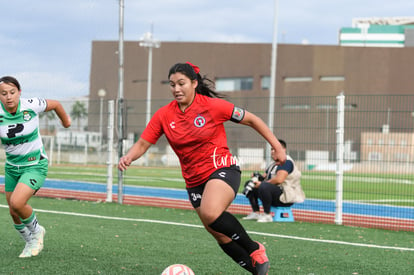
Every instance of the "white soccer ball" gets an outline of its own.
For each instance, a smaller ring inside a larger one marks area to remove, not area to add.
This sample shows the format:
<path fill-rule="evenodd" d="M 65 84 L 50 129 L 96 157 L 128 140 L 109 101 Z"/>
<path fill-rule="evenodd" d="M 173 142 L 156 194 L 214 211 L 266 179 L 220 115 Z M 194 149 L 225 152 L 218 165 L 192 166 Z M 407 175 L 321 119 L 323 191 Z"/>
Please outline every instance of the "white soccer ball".
<path fill-rule="evenodd" d="M 181 264 L 175 264 L 168 266 L 162 273 L 161 275 L 194 275 L 194 273 L 188 266 Z"/>

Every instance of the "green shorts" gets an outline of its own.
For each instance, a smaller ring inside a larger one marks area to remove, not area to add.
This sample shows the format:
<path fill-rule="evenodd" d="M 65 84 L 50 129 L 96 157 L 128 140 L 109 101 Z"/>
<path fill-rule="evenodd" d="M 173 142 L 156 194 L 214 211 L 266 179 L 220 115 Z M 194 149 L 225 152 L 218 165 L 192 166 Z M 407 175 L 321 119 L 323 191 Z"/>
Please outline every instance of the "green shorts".
<path fill-rule="evenodd" d="M 38 164 L 29 166 L 21 166 L 17 167 L 6 163 L 5 168 L 5 192 L 13 192 L 17 184 L 21 182 L 25 184 L 34 190 L 37 190 L 41 188 L 47 176 L 48 170 L 48 159 L 41 159 Z"/>

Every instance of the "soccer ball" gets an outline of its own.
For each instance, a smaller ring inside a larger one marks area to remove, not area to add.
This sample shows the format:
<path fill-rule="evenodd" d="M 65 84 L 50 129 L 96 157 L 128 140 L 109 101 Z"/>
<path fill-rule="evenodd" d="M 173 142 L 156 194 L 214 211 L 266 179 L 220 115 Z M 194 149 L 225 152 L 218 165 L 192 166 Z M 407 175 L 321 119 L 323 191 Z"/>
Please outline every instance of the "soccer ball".
<path fill-rule="evenodd" d="M 194 275 L 194 273 L 188 266 L 181 264 L 175 264 L 168 266 L 162 273 L 161 275 Z"/>

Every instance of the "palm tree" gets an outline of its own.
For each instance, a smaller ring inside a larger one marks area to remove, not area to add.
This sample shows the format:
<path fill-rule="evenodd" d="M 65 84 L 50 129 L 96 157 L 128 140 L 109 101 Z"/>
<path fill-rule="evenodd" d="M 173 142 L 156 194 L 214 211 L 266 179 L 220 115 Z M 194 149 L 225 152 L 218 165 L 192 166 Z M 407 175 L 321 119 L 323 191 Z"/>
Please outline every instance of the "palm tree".
<path fill-rule="evenodd" d="M 72 118 L 73 119 L 77 121 L 77 126 L 79 130 L 80 128 L 80 119 L 86 116 L 87 116 L 87 111 L 85 106 L 84 103 L 80 102 L 81 101 L 77 101 L 72 105 L 72 109 L 70 114 Z"/>
<path fill-rule="evenodd" d="M 45 127 L 47 132 L 53 132 L 54 128 L 53 126 L 49 128 L 49 121 L 53 120 L 57 117 L 56 116 L 54 112 L 43 112 L 39 114 L 39 118 L 41 119 L 45 118 Z"/>

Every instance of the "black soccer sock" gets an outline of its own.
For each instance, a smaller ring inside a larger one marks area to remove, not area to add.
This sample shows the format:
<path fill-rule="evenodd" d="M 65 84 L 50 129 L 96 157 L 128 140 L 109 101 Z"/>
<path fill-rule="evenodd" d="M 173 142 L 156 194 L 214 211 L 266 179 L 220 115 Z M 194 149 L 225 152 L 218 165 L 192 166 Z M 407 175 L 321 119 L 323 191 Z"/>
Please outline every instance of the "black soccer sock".
<path fill-rule="evenodd" d="M 253 273 L 255 272 L 255 268 L 252 266 L 252 262 L 250 256 L 244 248 L 243 248 L 234 241 L 232 241 L 226 244 L 219 244 L 223 251 L 229 256 L 238 264 L 245 269 L 250 272 Z"/>
<path fill-rule="evenodd" d="M 259 245 L 251 239 L 243 227 L 239 222 L 233 215 L 228 212 L 224 211 L 214 222 L 209 225 L 212 229 L 229 237 L 246 250 L 249 255 L 254 251 L 258 249 Z"/>

